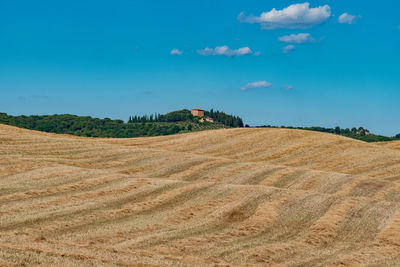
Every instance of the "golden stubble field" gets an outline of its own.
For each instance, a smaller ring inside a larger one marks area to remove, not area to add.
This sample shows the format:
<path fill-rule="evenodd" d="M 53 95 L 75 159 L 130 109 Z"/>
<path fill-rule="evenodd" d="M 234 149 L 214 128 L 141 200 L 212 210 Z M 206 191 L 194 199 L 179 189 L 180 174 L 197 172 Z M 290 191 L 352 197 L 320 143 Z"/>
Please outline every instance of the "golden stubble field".
<path fill-rule="evenodd" d="M 127 139 L 98 139 L 49 134 L 0 125 L 0 266 L 42 265 L 47 266 L 167 266 L 241 266 L 245 265 L 274 266 L 400 266 L 400 143 L 370 144 L 330 134 L 286 129 L 225 129 L 162 137 Z"/>

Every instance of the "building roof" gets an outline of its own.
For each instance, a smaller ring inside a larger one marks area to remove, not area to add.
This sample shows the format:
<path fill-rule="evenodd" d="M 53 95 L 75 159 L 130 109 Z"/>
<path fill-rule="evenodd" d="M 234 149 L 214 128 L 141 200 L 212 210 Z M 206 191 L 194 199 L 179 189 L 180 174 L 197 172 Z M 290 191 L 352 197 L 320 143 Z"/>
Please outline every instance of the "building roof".
<path fill-rule="evenodd" d="M 203 109 L 195 108 L 196 109 L 192 109 L 192 110 L 205 111 Z"/>

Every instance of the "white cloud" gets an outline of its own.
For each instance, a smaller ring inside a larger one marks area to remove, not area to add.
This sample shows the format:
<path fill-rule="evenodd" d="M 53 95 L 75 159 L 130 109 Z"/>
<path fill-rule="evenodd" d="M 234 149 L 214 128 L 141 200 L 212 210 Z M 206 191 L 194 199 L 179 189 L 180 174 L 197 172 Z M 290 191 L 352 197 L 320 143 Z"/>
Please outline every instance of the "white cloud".
<path fill-rule="evenodd" d="M 261 52 L 259 51 L 255 52 L 252 54 L 255 56 L 260 56 L 261 54 Z"/>
<path fill-rule="evenodd" d="M 293 87 L 292 85 L 286 85 L 282 88 L 286 90 L 290 90 L 294 88 Z"/>
<path fill-rule="evenodd" d="M 242 90 L 246 90 L 254 88 L 267 88 L 272 86 L 272 83 L 265 81 L 258 81 L 254 82 L 248 83 L 240 88 Z"/>
<path fill-rule="evenodd" d="M 283 48 L 283 52 L 284 54 L 288 54 L 289 53 L 295 49 L 295 46 L 293 45 L 288 45 L 284 47 Z"/>
<path fill-rule="evenodd" d="M 310 43 L 314 41 L 314 40 L 309 33 L 300 33 L 298 34 L 293 34 L 279 37 L 278 40 L 282 42 L 291 43 L 295 43 L 299 44 L 306 43 Z"/>
<path fill-rule="evenodd" d="M 170 53 L 170 55 L 181 55 L 184 53 L 178 49 L 172 49 Z"/>
<path fill-rule="evenodd" d="M 203 56 L 214 56 L 212 55 L 219 56 L 225 56 L 230 57 L 239 56 L 243 56 L 248 55 L 253 53 L 251 49 L 248 47 L 244 47 L 234 50 L 231 49 L 227 46 L 221 46 L 219 47 L 213 48 L 209 48 L 207 47 L 201 50 L 197 50 L 197 53 Z"/>
<path fill-rule="evenodd" d="M 313 8 L 310 8 L 308 2 L 303 3 L 291 5 L 281 10 L 277 10 L 274 8 L 268 12 L 264 12 L 259 16 L 246 16 L 243 12 L 239 14 L 238 19 L 240 22 L 247 23 L 260 23 L 263 29 L 267 29 L 288 28 L 292 29 L 299 28 L 309 28 L 322 23 L 326 21 L 331 15 L 330 6 L 326 5 Z"/>
<path fill-rule="evenodd" d="M 361 17 L 359 16 L 354 16 L 347 13 L 343 13 L 343 14 L 339 16 L 338 21 L 339 23 L 344 24 L 344 23 L 347 24 L 353 24 Z"/>
<path fill-rule="evenodd" d="M 400 29 L 400 24 L 398 27 L 399 31 Z"/>

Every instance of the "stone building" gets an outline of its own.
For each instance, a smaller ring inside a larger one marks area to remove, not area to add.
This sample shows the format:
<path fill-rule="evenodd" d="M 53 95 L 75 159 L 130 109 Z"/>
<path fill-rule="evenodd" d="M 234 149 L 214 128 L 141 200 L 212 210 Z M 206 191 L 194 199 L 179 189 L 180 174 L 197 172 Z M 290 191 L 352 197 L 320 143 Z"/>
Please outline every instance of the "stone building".
<path fill-rule="evenodd" d="M 204 117 L 204 110 L 197 108 L 196 109 L 192 109 L 191 112 L 191 113 L 193 116 Z"/>

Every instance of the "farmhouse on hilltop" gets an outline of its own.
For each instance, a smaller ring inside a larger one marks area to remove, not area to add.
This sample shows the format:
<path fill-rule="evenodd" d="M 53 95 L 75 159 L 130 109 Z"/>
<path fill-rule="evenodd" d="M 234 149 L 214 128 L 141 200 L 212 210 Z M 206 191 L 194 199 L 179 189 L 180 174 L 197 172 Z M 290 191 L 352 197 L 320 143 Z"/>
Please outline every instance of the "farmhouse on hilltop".
<path fill-rule="evenodd" d="M 191 112 L 191 113 L 193 116 L 204 117 L 204 110 L 197 108 L 196 109 L 192 109 Z"/>

